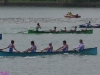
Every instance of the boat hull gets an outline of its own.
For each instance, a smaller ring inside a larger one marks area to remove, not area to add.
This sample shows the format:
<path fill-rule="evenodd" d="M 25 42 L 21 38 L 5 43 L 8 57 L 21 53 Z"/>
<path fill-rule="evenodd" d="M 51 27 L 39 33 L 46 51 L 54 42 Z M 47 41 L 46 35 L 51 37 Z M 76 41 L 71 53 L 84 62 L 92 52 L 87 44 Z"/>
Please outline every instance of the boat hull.
<path fill-rule="evenodd" d="M 92 30 L 88 30 L 76 31 L 66 31 L 68 32 L 60 31 L 55 32 L 45 31 L 40 31 L 28 30 L 29 35 L 30 34 L 34 34 L 32 33 L 37 34 L 42 34 L 46 33 L 46 34 L 50 33 L 55 34 L 74 34 L 72 33 L 79 34 L 93 34 L 93 30 L 91 29 Z"/>
<path fill-rule="evenodd" d="M 85 27 L 90 28 L 100 28 L 100 25 L 96 26 L 91 26 L 79 25 L 79 28 L 87 28 Z"/>
<path fill-rule="evenodd" d="M 97 47 L 93 48 L 90 48 L 83 50 L 79 52 L 78 51 L 74 51 L 62 52 L 50 52 L 52 53 L 45 52 L 41 53 L 41 52 L 30 53 L 26 53 L 20 52 L 21 53 L 15 52 L 6 52 L 2 51 L 0 52 L 0 56 L 19 56 L 23 57 L 30 56 L 38 56 L 45 55 L 49 55 L 62 54 L 66 54 L 64 53 L 71 54 L 76 54 L 89 55 L 97 55 Z"/>
<path fill-rule="evenodd" d="M 75 17 L 77 16 L 76 15 L 68 16 L 70 15 L 65 14 L 64 17 L 69 18 L 80 18 L 82 17 L 80 16 Z"/>

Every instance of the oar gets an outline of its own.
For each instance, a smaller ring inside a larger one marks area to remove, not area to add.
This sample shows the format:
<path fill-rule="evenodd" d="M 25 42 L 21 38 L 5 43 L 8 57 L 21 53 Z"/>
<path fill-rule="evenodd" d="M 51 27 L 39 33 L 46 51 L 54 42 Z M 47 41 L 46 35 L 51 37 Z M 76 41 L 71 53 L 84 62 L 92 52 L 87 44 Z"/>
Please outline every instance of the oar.
<path fill-rule="evenodd" d="M 2 50 L 7 49 L 9 47 L 1 49 Z"/>
<path fill-rule="evenodd" d="M 70 27 L 72 28 L 76 27 L 74 26 Z M 81 25 L 76 25 L 79 26 Z"/>
<path fill-rule="evenodd" d="M 6 49 L 8 48 L 2 48 L 4 49 L 0 49 L 0 51 L 4 51 L 2 50 Z M 19 51 L 15 51 L 19 53 L 21 52 Z"/>

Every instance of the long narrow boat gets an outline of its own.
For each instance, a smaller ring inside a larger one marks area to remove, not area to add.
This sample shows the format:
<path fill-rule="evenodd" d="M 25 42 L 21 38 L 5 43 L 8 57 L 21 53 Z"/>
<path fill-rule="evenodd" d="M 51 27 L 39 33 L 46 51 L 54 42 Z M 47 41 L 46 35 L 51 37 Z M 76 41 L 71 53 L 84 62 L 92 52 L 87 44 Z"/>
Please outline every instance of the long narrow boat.
<path fill-rule="evenodd" d="M 95 25 L 93 26 L 94 25 L 88 26 L 87 26 L 83 24 L 84 25 L 79 25 L 79 28 L 87 28 L 85 27 L 90 28 L 100 28 L 100 24 Z"/>
<path fill-rule="evenodd" d="M 77 31 L 65 31 L 67 32 L 63 31 L 58 31 L 54 32 L 48 31 L 40 31 L 28 30 L 29 35 L 30 34 L 34 34 L 32 33 L 37 34 L 49 33 L 56 34 L 74 34 L 72 33 L 79 34 L 92 34 L 93 32 L 92 28 L 91 30 L 87 30 Z"/>
<path fill-rule="evenodd" d="M 28 56 L 38 56 L 45 55 L 49 55 L 62 54 L 76 54 L 89 55 L 97 55 L 97 47 L 93 48 L 88 48 L 81 51 L 80 52 L 71 50 L 66 52 L 52 52 L 50 53 L 46 52 L 40 53 L 42 52 L 29 53 L 30 52 L 26 53 L 20 52 L 21 53 L 15 52 L 8 52 L 0 51 L 0 56 L 19 56 L 23 57 Z"/>

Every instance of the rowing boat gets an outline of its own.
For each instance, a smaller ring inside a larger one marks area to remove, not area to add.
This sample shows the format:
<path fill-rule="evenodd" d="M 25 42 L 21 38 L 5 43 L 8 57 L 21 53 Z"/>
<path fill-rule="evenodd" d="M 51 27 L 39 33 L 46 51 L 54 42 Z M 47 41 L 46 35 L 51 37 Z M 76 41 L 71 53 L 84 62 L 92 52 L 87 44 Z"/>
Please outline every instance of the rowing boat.
<path fill-rule="evenodd" d="M 74 34 L 72 33 L 81 34 L 92 34 L 93 32 L 92 28 L 91 30 L 87 30 L 77 31 L 58 31 L 54 32 L 48 31 L 40 31 L 28 30 L 29 35 L 30 34 L 34 34 L 32 33 L 37 34 L 50 33 L 55 34 L 72 34 L 70 33 Z"/>
<path fill-rule="evenodd" d="M 28 56 L 38 56 L 45 55 L 49 55 L 62 54 L 76 54 L 89 55 L 97 55 L 97 47 L 93 48 L 88 48 L 81 51 L 80 52 L 71 50 L 66 52 L 53 52 L 47 53 L 49 52 L 42 52 L 44 53 L 40 52 L 30 53 L 29 52 L 25 53 L 21 52 L 20 53 L 16 52 L 10 52 L 0 51 L 0 56 L 19 56 L 23 57 Z"/>
<path fill-rule="evenodd" d="M 79 16 L 74 15 L 70 16 L 66 14 L 65 13 L 64 17 L 69 18 L 81 18 L 81 16 L 77 15 Z"/>
<path fill-rule="evenodd" d="M 89 26 L 82 24 L 84 25 L 79 25 L 79 28 L 87 28 L 85 27 L 90 28 L 100 28 L 100 24 L 95 25 L 93 26 L 94 25 Z"/>

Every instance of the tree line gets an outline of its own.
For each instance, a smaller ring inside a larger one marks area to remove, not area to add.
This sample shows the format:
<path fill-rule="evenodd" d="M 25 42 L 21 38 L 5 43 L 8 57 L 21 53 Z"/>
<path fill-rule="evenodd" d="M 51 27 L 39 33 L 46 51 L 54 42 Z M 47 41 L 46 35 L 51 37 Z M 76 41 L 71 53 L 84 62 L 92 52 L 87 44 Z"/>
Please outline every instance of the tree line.
<path fill-rule="evenodd" d="M 71 3 L 75 3 L 73 2 L 77 3 L 75 2 L 79 3 L 88 2 L 100 2 L 100 0 L 66 0 L 66 2 Z"/>

